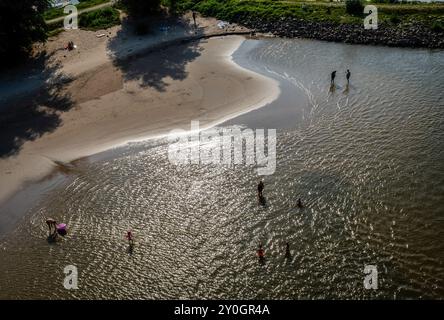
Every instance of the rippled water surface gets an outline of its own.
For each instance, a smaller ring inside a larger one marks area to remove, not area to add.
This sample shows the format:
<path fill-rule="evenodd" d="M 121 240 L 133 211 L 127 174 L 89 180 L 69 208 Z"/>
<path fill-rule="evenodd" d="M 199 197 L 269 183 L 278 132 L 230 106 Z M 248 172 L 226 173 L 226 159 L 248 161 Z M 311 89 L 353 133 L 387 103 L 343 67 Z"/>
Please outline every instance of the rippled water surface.
<path fill-rule="evenodd" d="M 1 241 L 0 298 L 284 298 L 444 298 L 444 52 L 349 45 L 301 40 L 270 39 L 261 41 L 247 40 L 233 57 L 241 65 L 279 80 L 282 96 L 273 104 L 221 125 L 257 128 L 278 128 L 276 173 L 265 178 L 267 207 L 258 206 L 255 192 L 258 179 L 255 166 L 238 166 L 232 168 L 210 165 L 175 166 L 168 161 L 166 141 L 153 141 L 134 144 L 117 151 L 76 162 L 67 180 L 44 194 L 13 233 Z M 52 245 L 46 241 L 47 229 L 43 222 L 48 215 L 68 224 L 70 234 L 62 241 Z M 77 265 L 79 272 L 79 291 L 63 289 L 63 268 L 69 264 Z M 379 289 L 364 290 L 364 265 L 376 265 L 379 272 Z M 255 251 L 259 242 L 265 244 L 266 264 L 258 263 Z M 136 236 L 135 248 L 130 251 L 123 235 L 131 228 Z M 338 70 L 336 89 L 330 93 L 329 72 Z M 348 91 L 345 84 L 345 71 L 348 67 L 353 74 Z M 284 257 L 285 242 L 291 243 L 291 259 Z M 307 207 L 299 210 L 295 204 L 300 196 Z"/>

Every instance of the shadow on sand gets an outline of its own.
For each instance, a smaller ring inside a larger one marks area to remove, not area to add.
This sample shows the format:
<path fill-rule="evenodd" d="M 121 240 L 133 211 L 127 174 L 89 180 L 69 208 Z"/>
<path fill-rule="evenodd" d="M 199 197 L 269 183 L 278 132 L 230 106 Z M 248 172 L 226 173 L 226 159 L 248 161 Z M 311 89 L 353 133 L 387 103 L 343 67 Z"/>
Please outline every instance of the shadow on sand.
<path fill-rule="evenodd" d="M 186 65 L 197 58 L 201 54 L 198 40 L 191 40 L 191 37 L 203 34 L 203 29 L 199 28 L 194 28 L 186 19 L 179 17 L 156 16 L 141 20 L 136 21 L 129 19 L 122 20 L 122 27 L 114 38 L 109 41 L 108 46 L 109 53 L 114 57 L 113 62 L 116 67 L 121 70 L 125 81 L 137 81 L 141 87 L 151 87 L 163 93 L 168 85 L 166 79 L 179 80 L 184 80 L 187 76 Z M 147 27 L 148 32 L 144 35 L 136 35 L 136 25 L 143 22 Z"/>
<path fill-rule="evenodd" d="M 0 80 L 0 158 L 5 158 L 17 154 L 25 142 L 34 140 L 45 134 L 53 131 L 61 125 L 60 114 L 72 108 L 74 104 L 72 96 L 66 92 L 65 87 L 70 81 L 58 73 L 59 65 L 47 66 L 52 56 L 44 52 L 32 59 L 19 72 L 13 71 L 13 78 L 3 74 Z M 191 41 L 191 37 L 202 35 L 203 29 L 194 27 L 186 18 L 177 17 L 156 16 L 143 20 L 148 26 L 146 35 L 136 36 L 136 22 L 127 19 L 122 22 L 122 27 L 114 38 L 110 39 L 107 48 L 113 59 L 114 66 L 121 70 L 125 81 L 134 80 L 139 82 L 140 87 L 151 87 L 160 92 L 165 91 L 168 84 L 166 79 L 182 80 L 187 77 L 186 65 L 202 54 L 198 39 Z M 23 86 L 23 93 L 15 90 Z M 27 88 L 29 83 L 32 90 Z M 148 54 L 152 52 L 157 54 Z"/>
<path fill-rule="evenodd" d="M 48 68 L 47 63 L 51 57 L 44 52 L 38 56 L 33 58 L 24 66 L 23 71 L 17 72 L 13 70 L 15 80 L 1 80 L 0 85 L 5 85 L 0 92 L 7 92 L 1 99 L 0 110 L 0 157 L 5 158 L 18 153 L 25 142 L 30 140 L 34 140 L 40 137 L 44 134 L 53 131 L 61 124 L 60 113 L 68 110 L 73 106 L 73 102 L 70 96 L 63 90 L 65 86 L 70 80 L 57 73 L 60 67 L 59 65 L 54 65 Z M 24 90 L 26 94 L 18 92 L 7 97 L 9 87 L 15 89 L 17 86 L 26 85 L 26 83 L 32 83 L 30 90 Z"/>

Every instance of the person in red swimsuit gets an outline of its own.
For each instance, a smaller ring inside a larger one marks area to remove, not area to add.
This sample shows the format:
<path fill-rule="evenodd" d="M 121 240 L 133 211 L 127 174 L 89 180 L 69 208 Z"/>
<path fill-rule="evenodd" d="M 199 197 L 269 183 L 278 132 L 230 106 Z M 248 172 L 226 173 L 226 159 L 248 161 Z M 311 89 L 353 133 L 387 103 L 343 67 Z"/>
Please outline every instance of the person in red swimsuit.
<path fill-rule="evenodd" d="M 263 261 L 265 258 L 265 254 L 262 244 L 259 244 L 259 249 L 257 250 L 257 254 L 259 258 L 260 261 Z"/>
<path fill-rule="evenodd" d="M 133 245 L 134 243 L 133 236 L 131 231 L 128 231 L 126 237 L 130 245 Z"/>

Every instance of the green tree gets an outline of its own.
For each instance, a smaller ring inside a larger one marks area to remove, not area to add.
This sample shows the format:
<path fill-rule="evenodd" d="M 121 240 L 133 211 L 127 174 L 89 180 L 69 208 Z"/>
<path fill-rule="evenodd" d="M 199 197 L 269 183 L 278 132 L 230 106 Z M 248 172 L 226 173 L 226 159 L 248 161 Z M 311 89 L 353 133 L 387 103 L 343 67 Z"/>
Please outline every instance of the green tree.
<path fill-rule="evenodd" d="M 45 41 L 47 36 L 46 33 L 46 25 L 43 17 L 43 13 L 50 5 L 48 0 L 0 0 L 0 66 L 9 66 L 13 63 L 22 59 L 28 55 L 34 42 L 39 41 Z"/>
<path fill-rule="evenodd" d="M 174 13 L 172 14 L 176 13 L 177 9 L 177 1 L 175 0 L 169 0 L 168 3 L 168 5 L 170 9 L 171 13 Z"/>
<path fill-rule="evenodd" d="M 128 11 L 128 14 L 134 17 L 138 17 L 142 16 L 146 14 L 152 13 L 158 10 L 160 5 L 161 0 L 120 0 L 121 5 Z"/>

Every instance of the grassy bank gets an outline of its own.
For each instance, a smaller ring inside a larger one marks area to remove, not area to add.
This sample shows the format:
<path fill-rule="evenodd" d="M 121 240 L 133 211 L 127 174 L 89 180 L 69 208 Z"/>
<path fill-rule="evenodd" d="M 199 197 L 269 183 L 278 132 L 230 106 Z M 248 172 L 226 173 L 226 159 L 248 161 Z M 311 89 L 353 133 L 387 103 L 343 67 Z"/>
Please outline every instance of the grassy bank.
<path fill-rule="evenodd" d="M 119 11 L 111 7 L 101 9 L 94 11 L 88 12 L 81 15 L 79 21 L 79 27 L 90 30 L 106 29 L 112 26 L 120 24 L 120 15 Z"/>
<path fill-rule="evenodd" d="M 364 17 L 363 13 L 354 15 L 347 13 L 343 2 L 313 1 L 303 1 L 291 0 L 283 1 L 261 0 L 178 0 L 178 6 L 179 10 L 195 10 L 205 15 L 213 16 L 219 19 L 242 23 L 243 19 L 250 17 L 263 19 L 265 21 L 276 21 L 287 18 L 295 18 L 310 21 L 314 21 L 340 23 L 362 23 Z M 363 2 L 366 4 L 373 4 L 377 6 L 378 12 L 379 23 L 393 24 L 419 22 L 431 26 L 435 23 L 439 23 L 444 24 L 444 4 L 434 3 L 429 4 L 425 3 L 419 4 L 394 4 Z"/>
<path fill-rule="evenodd" d="M 262 33 L 271 33 L 283 37 L 297 37 L 339 42 L 406 47 L 444 48 L 444 3 L 408 3 L 380 3 L 355 0 L 353 5 L 344 2 L 281 0 L 178 0 L 178 11 L 193 10 L 197 11 L 206 16 L 211 16 L 223 20 L 240 24 Z M 378 10 L 378 28 L 370 30 L 364 29 L 364 7 L 368 4 L 374 4 Z"/>
<path fill-rule="evenodd" d="M 76 6 L 77 9 L 80 10 L 88 8 L 105 3 L 110 2 L 110 0 L 84 0 L 79 2 Z M 61 8 L 51 8 L 45 11 L 44 15 L 43 15 L 45 20 L 49 20 L 64 16 L 63 7 Z"/>
<path fill-rule="evenodd" d="M 112 26 L 120 24 L 120 11 L 112 7 L 108 7 L 106 8 L 99 9 L 92 11 L 83 13 L 79 15 L 79 28 L 83 29 L 92 30 L 106 29 Z M 47 26 L 48 30 L 47 32 L 49 37 L 54 36 L 63 31 L 63 20 L 52 23 Z"/>

